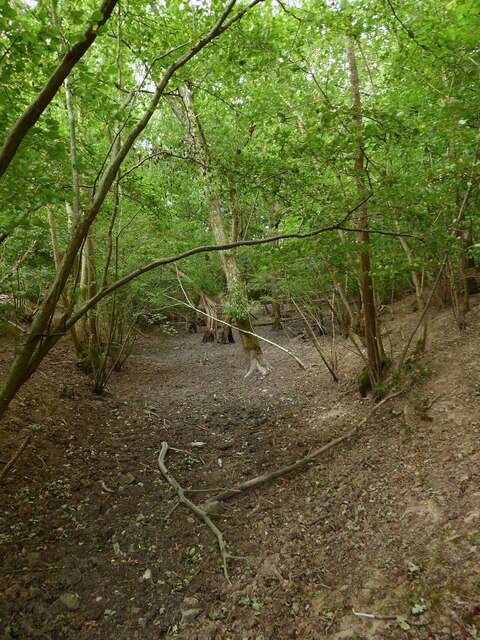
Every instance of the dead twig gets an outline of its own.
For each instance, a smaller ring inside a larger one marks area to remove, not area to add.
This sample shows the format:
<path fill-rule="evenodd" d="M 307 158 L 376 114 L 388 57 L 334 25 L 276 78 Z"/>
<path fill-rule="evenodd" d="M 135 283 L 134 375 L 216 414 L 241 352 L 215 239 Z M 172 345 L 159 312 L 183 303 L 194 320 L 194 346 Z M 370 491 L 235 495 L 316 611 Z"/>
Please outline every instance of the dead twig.
<path fill-rule="evenodd" d="M 24 333 L 27 333 L 28 330 L 16 322 L 10 321 L 12 320 L 7 320 L 7 323 L 11 325 L 16 329 Z"/>
<path fill-rule="evenodd" d="M 428 623 L 419 621 L 420 622 L 413 621 L 402 616 L 393 614 L 392 615 L 370 614 L 372 613 L 356 612 L 352 607 L 352 612 L 355 616 L 373 619 L 389 621 L 399 621 L 401 620 L 407 623 L 408 625 L 420 627 L 429 625 Z"/>
<path fill-rule="evenodd" d="M 222 561 L 223 571 L 225 578 L 230 582 L 228 574 L 227 562 L 229 555 L 226 550 L 226 544 L 222 533 L 209 517 L 207 513 L 185 496 L 184 490 L 174 477 L 170 473 L 165 464 L 165 458 L 169 447 L 167 442 L 162 442 L 160 451 L 158 457 L 158 465 L 162 474 L 167 481 L 174 489 L 177 495 L 179 502 L 185 505 L 207 525 L 216 537 Z"/>
<path fill-rule="evenodd" d="M 396 620 L 398 616 L 396 615 L 383 615 L 360 612 L 356 612 L 353 608 L 352 612 L 355 616 L 359 617 L 363 617 L 372 619 L 387 620 Z"/>
<path fill-rule="evenodd" d="M 101 488 L 104 492 L 110 493 L 114 494 L 114 490 L 113 490 L 106 485 L 105 481 L 101 480 L 99 483 Z"/>
<path fill-rule="evenodd" d="M 20 569 L 6 570 L 2 570 L 5 575 L 12 575 L 25 573 L 29 573 L 42 572 L 46 570 L 51 571 L 55 571 L 68 569 L 68 567 L 64 566 L 45 565 L 41 567 L 25 567 Z"/>
<path fill-rule="evenodd" d="M 232 488 L 219 493 L 208 499 L 203 506 L 208 509 L 214 507 L 216 503 L 226 500 L 236 495 L 240 492 L 257 487 L 277 478 L 307 466 L 323 453 L 356 434 L 367 422 L 373 414 L 388 401 L 400 395 L 404 391 L 402 389 L 387 396 L 374 406 L 363 420 L 351 430 L 345 434 L 314 450 L 306 456 L 287 466 L 258 476 Z"/>
<path fill-rule="evenodd" d="M 176 499 L 174 503 L 167 513 L 164 517 L 164 520 L 168 520 L 174 512 L 179 505 L 180 503 L 178 499 Z"/>
<path fill-rule="evenodd" d="M 11 469 L 15 464 L 29 443 L 32 438 L 33 434 L 34 433 L 30 432 L 25 439 L 9 462 L 5 466 L 0 474 L 0 484 Z"/>
<path fill-rule="evenodd" d="M 445 257 L 440 267 L 427 300 L 424 305 L 422 312 L 419 317 L 414 329 L 406 343 L 396 367 L 396 372 L 400 371 L 406 359 L 409 348 L 413 339 L 424 320 L 433 298 L 436 289 L 447 263 L 448 256 Z"/>
<path fill-rule="evenodd" d="M 338 376 L 332 365 L 328 360 L 324 354 L 319 341 L 316 336 L 307 318 L 300 308 L 296 302 L 292 299 L 293 304 L 303 319 L 306 330 L 316 349 L 319 354 L 321 359 L 327 368 L 332 377 L 334 382 L 338 382 Z"/>
<path fill-rule="evenodd" d="M 218 487 L 220 488 L 197 489 L 185 489 L 186 492 L 193 493 L 209 493 L 213 491 L 225 491 L 229 489 L 222 487 Z"/>
<path fill-rule="evenodd" d="M 428 411 L 433 405 L 441 396 L 441 394 L 438 394 L 435 396 L 423 407 L 424 411 Z"/>

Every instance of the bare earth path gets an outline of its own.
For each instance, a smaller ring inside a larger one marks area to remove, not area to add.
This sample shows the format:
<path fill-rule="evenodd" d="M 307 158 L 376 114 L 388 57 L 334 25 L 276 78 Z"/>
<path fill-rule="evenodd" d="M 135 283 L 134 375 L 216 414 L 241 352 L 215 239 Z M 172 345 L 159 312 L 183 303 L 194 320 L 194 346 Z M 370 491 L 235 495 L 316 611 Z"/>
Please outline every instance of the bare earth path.
<path fill-rule="evenodd" d="M 432 344 L 423 364 L 408 374 L 418 380 L 412 391 L 384 406 L 358 435 L 330 451 L 314 465 L 226 502 L 221 513 L 211 516 L 224 535 L 230 553 L 241 558 L 229 561 L 231 584 L 224 579 L 215 538 L 205 525 L 183 506 L 175 508 L 175 496 L 157 468 L 157 454 L 163 440 L 176 449 L 167 453 L 167 466 L 184 488 L 197 490 L 226 488 L 291 462 L 345 432 L 363 418 L 374 402 L 360 399 L 354 388 L 360 362 L 343 341 L 339 343 L 340 384 L 334 385 L 320 365 L 302 372 L 291 358 L 270 346 L 264 350 L 275 371 L 265 379 L 243 381 L 245 366 L 239 345 L 201 345 L 199 335 L 166 338 L 154 333 L 143 337 L 122 373 L 116 376 L 103 398 L 91 394 L 86 378 L 76 369 L 67 345 L 61 345 L 12 406 L 2 438 L 0 458 L 9 460 L 21 435 L 34 425 L 34 440 L 0 490 L 3 510 L 0 533 L 0 630 L 8 638 L 105 639 L 268 640 L 334 638 L 474 638 L 480 635 L 480 496 L 479 465 L 480 399 L 478 346 L 480 333 L 477 305 L 471 313 L 469 330 L 463 336 L 451 331 L 449 311 L 437 312 L 432 320 Z M 307 364 L 319 364 L 315 351 L 300 338 L 293 342 L 267 329 L 263 335 L 293 348 Z M 395 343 L 414 319 L 406 303 L 398 305 L 390 319 Z M 187 492 L 189 499 L 201 504 L 211 493 Z"/>

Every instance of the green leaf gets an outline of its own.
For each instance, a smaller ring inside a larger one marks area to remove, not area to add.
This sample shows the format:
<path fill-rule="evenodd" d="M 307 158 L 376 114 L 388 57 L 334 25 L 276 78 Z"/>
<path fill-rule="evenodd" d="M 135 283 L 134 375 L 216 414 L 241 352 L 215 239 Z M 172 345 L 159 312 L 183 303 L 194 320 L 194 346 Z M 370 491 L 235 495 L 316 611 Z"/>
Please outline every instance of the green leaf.
<path fill-rule="evenodd" d="M 93 22 L 99 22 L 103 20 L 104 16 L 102 11 L 98 10 L 97 10 L 93 12 L 90 18 L 90 21 Z"/>
<path fill-rule="evenodd" d="M 413 615 L 417 615 L 423 613 L 426 609 L 427 608 L 425 604 L 423 603 L 417 603 L 412 606 L 411 611 Z"/>
<path fill-rule="evenodd" d="M 83 32 L 79 32 L 74 34 L 73 35 L 73 42 L 75 43 L 80 42 L 84 42 L 88 39 L 87 38 Z"/>
<path fill-rule="evenodd" d="M 404 616 L 397 616 L 396 621 L 397 625 L 402 629 L 404 630 L 408 630 L 411 628 L 409 624 Z"/>

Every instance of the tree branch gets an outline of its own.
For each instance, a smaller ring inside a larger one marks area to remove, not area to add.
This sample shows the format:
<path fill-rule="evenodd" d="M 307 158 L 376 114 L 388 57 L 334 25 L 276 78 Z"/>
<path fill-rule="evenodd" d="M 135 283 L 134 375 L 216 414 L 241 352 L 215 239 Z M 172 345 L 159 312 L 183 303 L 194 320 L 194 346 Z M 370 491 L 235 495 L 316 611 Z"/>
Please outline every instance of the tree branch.
<path fill-rule="evenodd" d="M 375 412 L 388 401 L 392 400 L 403 392 L 403 388 L 387 396 L 375 405 L 361 421 L 360 423 L 348 432 L 313 451 L 306 456 L 287 466 L 264 474 L 256 477 L 238 485 L 234 488 L 223 491 L 215 495 L 204 503 L 203 508 L 206 509 L 213 506 L 217 503 L 238 495 L 241 492 L 264 484 L 269 481 L 288 474 L 296 470 L 306 467 L 320 455 L 340 443 L 356 434 L 368 421 Z"/>
<path fill-rule="evenodd" d="M 442 59 L 436 54 L 428 47 L 417 40 L 414 34 L 399 17 L 391 1 L 392 0 L 387 0 L 388 5 L 389 5 L 392 12 L 394 18 L 401 26 L 403 30 L 407 33 L 408 37 L 414 41 L 418 46 L 435 57 L 438 61 Z"/>
<path fill-rule="evenodd" d="M 20 446 L 10 461 L 6 464 L 4 468 L 0 474 L 0 484 L 19 458 L 32 438 L 33 434 L 34 433 L 30 432 Z"/>
<path fill-rule="evenodd" d="M 284 234 L 253 240 L 243 240 L 231 243 L 220 245 L 207 245 L 194 248 L 183 252 L 174 256 L 161 259 L 152 262 L 134 271 L 113 283 L 107 287 L 101 288 L 95 296 L 86 302 L 69 318 L 62 318 L 59 323 L 66 322 L 65 326 L 67 329 L 78 321 L 86 312 L 93 307 L 102 299 L 114 291 L 140 276 L 156 268 L 170 264 L 196 254 L 223 251 L 242 246 L 253 246 L 275 242 L 286 239 L 295 238 L 303 239 L 313 237 L 325 232 L 335 230 L 345 222 L 351 214 L 364 204 L 371 197 L 370 193 L 365 199 L 352 209 L 337 223 L 302 234 L 298 233 Z"/>
<path fill-rule="evenodd" d="M 205 511 L 195 504 L 185 496 L 184 490 L 174 477 L 170 473 L 165 463 L 165 458 L 169 447 L 167 442 L 162 442 L 160 451 L 158 457 L 158 465 L 162 474 L 167 481 L 174 489 L 178 497 L 179 502 L 186 506 L 205 523 L 216 536 L 221 556 L 224 576 L 229 581 L 227 563 L 228 555 L 224 538 L 221 532 L 212 521 L 209 516 Z"/>
<path fill-rule="evenodd" d="M 33 127 L 59 90 L 63 82 L 73 68 L 88 50 L 97 37 L 98 29 L 107 22 L 118 0 L 105 0 L 99 10 L 103 16 L 101 20 L 92 22 L 83 33 L 82 40 L 76 42 L 66 54 L 35 99 L 21 115 L 8 135 L 0 152 L 0 178 L 2 177 L 15 155 L 19 147 L 29 130 Z"/>

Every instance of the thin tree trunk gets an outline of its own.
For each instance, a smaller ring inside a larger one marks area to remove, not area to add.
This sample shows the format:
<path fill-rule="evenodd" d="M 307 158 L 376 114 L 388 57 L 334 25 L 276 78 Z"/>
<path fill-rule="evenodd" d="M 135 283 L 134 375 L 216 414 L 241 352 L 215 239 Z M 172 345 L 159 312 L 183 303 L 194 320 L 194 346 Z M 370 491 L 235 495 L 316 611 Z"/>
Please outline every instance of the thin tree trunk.
<path fill-rule="evenodd" d="M 333 269 L 329 269 L 330 274 L 340 294 L 341 299 L 345 306 L 348 315 L 350 319 L 350 330 L 355 332 L 359 329 L 359 338 L 363 340 L 363 332 L 358 325 L 358 313 L 354 313 L 348 298 L 347 292 L 334 273 Z M 362 299 L 362 289 L 361 282 L 357 275 L 357 262 L 352 252 L 347 251 L 355 276 L 355 285 L 361 301 Z M 297 125 L 303 136 L 306 137 L 307 133 L 306 127 L 301 115 L 290 102 L 286 102 L 295 114 Z M 347 194 L 340 174 L 337 168 L 333 165 L 333 170 L 344 199 L 347 203 Z M 318 158 L 314 155 L 314 165 L 320 176 L 321 175 L 322 167 Z M 339 229 L 338 234 L 342 243 L 346 244 L 345 232 Z"/>
<path fill-rule="evenodd" d="M 366 202 L 360 208 L 356 220 L 356 227 L 360 230 L 355 234 L 360 247 L 361 286 L 363 306 L 363 314 L 365 329 L 365 337 L 368 361 L 368 374 L 373 389 L 378 389 L 381 385 L 383 377 L 382 372 L 384 357 L 384 352 L 377 320 L 373 281 L 371 275 L 371 268 L 368 227 L 368 214 Z M 347 35 L 346 43 L 352 100 L 355 113 L 355 118 L 353 123 L 357 144 L 354 167 L 357 190 L 360 197 L 366 196 L 365 180 L 364 157 L 362 146 L 362 112 L 359 81 L 353 38 Z"/>
<path fill-rule="evenodd" d="M 209 216 L 209 221 L 216 243 L 220 245 L 228 244 L 229 240 L 223 217 L 217 183 L 218 177 L 211 168 L 208 145 L 199 116 L 193 109 L 193 95 L 187 86 L 182 85 L 180 89 L 184 109 L 184 113 L 172 103 L 172 109 L 179 120 L 187 127 L 190 138 L 190 145 L 193 153 L 199 162 L 201 169 L 205 195 L 207 201 Z M 264 359 L 258 338 L 250 334 L 254 333 L 250 317 L 238 314 L 235 318 L 236 324 L 240 332 L 243 348 L 247 355 L 249 363 L 246 378 L 257 371 L 264 376 L 270 368 Z M 235 249 L 231 249 L 227 251 L 221 251 L 221 257 L 227 283 L 228 293 L 247 305 L 247 296 L 245 284 L 238 268 Z M 235 221 L 237 214 L 233 205 L 233 194 L 230 190 L 230 201 L 232 212 L 234 216 L 232 223 L 233 234 L 237 234 L 237 225 Z"/>
<path fill-rule="evenodd" d="M 61 259 L 58 241 L 55 218 L 53 213 L 49 207 L 48 209 L 48 219 L 50 230 L 55 266 L 56 270 L 58 270 L 61 262 Z M 69 330 L 77 355 L 80 351 L 80 341 L 74 326 Z M 69 308 L 70 302 L 64 289 L 61 294 L 61 298 L 65 308 Z"/>
<path fill-rule="evenodd" d="M 424 270 L 421 272 L 414 268 L 415 260 L 410 247 L 403 237 L 399 236 L 399 241 L 407 256 L 409 263 L 412 267 L 412 278 L 414 283 L 419 315 L 423 318 L 421 327 L 422 328 L 419 340 L 417 341 L 416 352 L 421 353 L 425 352 L 428 329 L 428 325 L 426 317 L 424 315 L 425 304 L 424 293 Z M 397 222 L 397 228 L 400 232 L 400 226 Z"/>
<path fill-rule="evenodd" d="M 80 192 L 77 160 L 76 145 L 75 117 L 70 86 L 70 79 L 67 75 L 64 82 L 65 92 L 65 100 L 69 125 L 70 141 L 70 160 L 72 176 L 73 199 L 70 211 L 67 205 L 67 212 L 69 220 L 69 225 L 72 227 L 76 225 L 80 218 Z M 58 270 L 61 261 L 57 238 L 55 220 L 52 212 L 49 209 L 48 214 L 53 246 L 56 270 Z M 57 12 L 57 0 L 52 0 L 52 9 L 53 21 L 61 37 L 61 50 L 63 56 L 68 48 L 61 32 L 61 27 Z M 81 339 L 75 326 L 69 330 L 78 356 L 81 350 Z M 69 306 L 65 290 L 63 290 L 62 297 L 65 307 Z"/>

